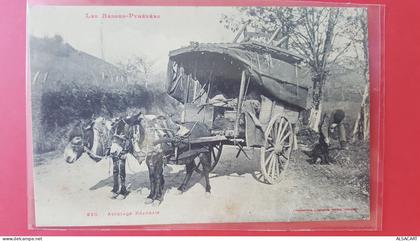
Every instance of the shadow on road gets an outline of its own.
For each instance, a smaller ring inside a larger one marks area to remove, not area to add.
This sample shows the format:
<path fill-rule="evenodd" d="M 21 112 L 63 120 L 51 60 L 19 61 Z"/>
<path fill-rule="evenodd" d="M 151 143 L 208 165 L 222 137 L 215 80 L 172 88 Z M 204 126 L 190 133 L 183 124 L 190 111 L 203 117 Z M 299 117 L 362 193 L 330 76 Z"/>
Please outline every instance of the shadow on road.
<path fill-rule="evenodd" d="M 241 153 L 238 158 L 234 158 L 238 149 L 231 147 L 225 147 L 219 162 L 211 173 L 210 179 L 212 179 L 223 176 L 228 176 L 238 178 L 245 174 L 251 174 L 258 182 L 265 183 L 259 171 L 259 149 L 246 149 L 247 153 L 250 158 L 249 160 Z M 127 174 L 127 186 L 130 185 L 130 189 L 134 191 L 144 188 L 149 188 L 150 184 L 148 170 L 142 171 L 132 174 Z M 173 172 L 172 165 L 168 165 L 165 169 L 164 173 L 165 181 L 165 189 L 168 190 L 172 188 L 178 188 L 181 184 L 185 175 L 185 167 L 178 171 Z M 113 188 L 113 177 L 111 176 L 102 180 L 88 189 L 91 190 L 96 190 L 105 187 Z M 194 172 L 187 187 L 187 191 L 197 183 L 200 183 L 205 188 L 205 181 L 200 174 Z"/>

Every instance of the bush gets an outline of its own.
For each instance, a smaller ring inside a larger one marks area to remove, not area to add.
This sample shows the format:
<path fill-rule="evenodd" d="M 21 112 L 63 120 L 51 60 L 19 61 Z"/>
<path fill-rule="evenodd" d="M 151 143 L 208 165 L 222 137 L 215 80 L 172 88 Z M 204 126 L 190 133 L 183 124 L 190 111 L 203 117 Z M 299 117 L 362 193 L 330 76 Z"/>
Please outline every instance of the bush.
<path fill-rule="evenodd" d="M 176 110 L 178 103 L 164 93 L 154 90 L 146 89 L 142 86 L 135 84 L 130 85 L 126 84 L 119 85 L 97 86 L 86 86 L 82 87 L 72 84 L 68 84 L 55 88 L 51 88 L 40 95 L 40 101 L 33 100 L 33 127 L 34 153 L 42 153 L 52 151 L 64 147 L 68 132 L 73 124 L 78 120 L 86 120 L 96 116 L 110 117 L 117 116 L 127 112 L 130 109 L 141 109 L 150 113 L 158 113 L 177 114 Z"/>

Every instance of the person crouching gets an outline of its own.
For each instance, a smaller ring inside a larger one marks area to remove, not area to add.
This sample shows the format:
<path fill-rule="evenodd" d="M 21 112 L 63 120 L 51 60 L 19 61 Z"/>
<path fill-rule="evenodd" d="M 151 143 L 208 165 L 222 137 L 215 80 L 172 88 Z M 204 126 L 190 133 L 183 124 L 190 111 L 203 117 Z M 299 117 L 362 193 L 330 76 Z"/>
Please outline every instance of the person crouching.
<path fill-rule="evenodd" d="M 346 134 L 346 130 L 344 124 L 345 113 L 344 111 L 340 109 L 336 109 L 330 113 L 325 115 L 324 121 L 329 124 L 327 125 L 322 125 L 326 127 L 327 128 L 321 128 L 322 133 L 325 137 L 325 141 L 327 145 L 330 145 L 330 138 L 328 138 L 338 132 L 338 137 L 341 149 L 348 149 L 347 142 Z"/>

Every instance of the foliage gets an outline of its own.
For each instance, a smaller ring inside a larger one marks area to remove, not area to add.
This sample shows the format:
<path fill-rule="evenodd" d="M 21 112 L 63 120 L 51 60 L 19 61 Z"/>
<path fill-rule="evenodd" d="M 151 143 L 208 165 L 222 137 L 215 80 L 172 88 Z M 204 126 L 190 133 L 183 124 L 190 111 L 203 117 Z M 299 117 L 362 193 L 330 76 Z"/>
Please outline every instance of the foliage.
<path fill-rule="evenodd" d="M 119 68 L 129 80 L 143 80 L 146 88 L 152 77 L 153 70 L 152 68 L 153 64 L 145 58 L 143 57 L 136 56 L 131 59 L 128 59 L 124 62 L 119 62 L 117 65 Z"/>
<path fill-rule="evenodd" d="M 277 29 L 281 29 L 276 37 L 277 40 L 282 39 L 279 46 L 290 50 L 302 56 L 306 59 L 305 64 L 310 68 L 312 75 L 312 89 L 313 105 L 317 109 L 323 97 L 323 88 L 332 68 L 338 64 L 344 64 L 344 60 L 356 60 L 356 56 L 353 56 L 350 47 L 356 48 L 361 52 L 360 37 L 362 33 L 361 28 L 366 25 L 366 20 L 365 9 L 325 8 L 317 8 L 313 7 L 297 8 L 286 7 L 282 8 L 274 7 L 245 7 L 238 8 L 241 18 L 236 18 L 229 16 L 222 16 L 220 22 L 226 25 L 224 26 L 233 31 L 237 31 L 240 25 L 248 23 L 254 32 L 274 34 Z M 367 43 L 367 39 L 362 38 L 363 41 Z M 353 61 L 359 63 L 361 61 Z"/>
<path fill-rule="evenodd" d="M 128 111 L 133 110 L 161 114 L 165 113 L 177 115 L 178 103 L 167 95 L 163 86 L 164 80 L 163 75 L 149 75 L 150 85 L 146 88 L 143 84 L 142 76 L 132 76 L 128 79 L 124 71 L 117 67 L 100 59 L 75 49 L 64 41 L 59 35 L 52 38 L 30 38 L 31 82 L 31 93 L 34 153 L 43 153 L 63 148 L 66 143 L 67 134 L 73 124 L 78 120 L 87 120 L 95 116 L 113 117 L 125 114 Z"/>

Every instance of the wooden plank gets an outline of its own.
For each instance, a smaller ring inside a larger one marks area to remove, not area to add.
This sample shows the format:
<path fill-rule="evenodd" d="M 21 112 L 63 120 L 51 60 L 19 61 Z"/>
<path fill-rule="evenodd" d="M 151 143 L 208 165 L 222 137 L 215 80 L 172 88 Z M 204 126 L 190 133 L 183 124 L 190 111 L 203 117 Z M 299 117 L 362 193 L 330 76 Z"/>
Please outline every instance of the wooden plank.
<path fill-rule="evenodd" d="M 197 91 L 199 82 L 195 80 L 194 80 L 193 95 L 192 101 L 193 99 L 193 101 L 197 98 L 198 94 Z"/>
<path fill-rule="evenodd" d="M 298 111 L 287 108 L 284 109 L 284 114 L 286 118 L 287 118 L 289 122 L 293 124 L 293 123 L 297 123 L 298 121 L 299 113 Z"/>
<path fill-rule="evenodd" d="M 273 106 L 272 115 L 273 118 L 276 115 L 280 114 L 281 116 L 285 116 L 285 110 L 284 106 L 277 103 L 276 102 Z"/>
<path fill-rule="evenodd" d="M 237 110 L 235 124 L 234 132 L 234 136 L 237 137 L 239 133 L 239 121 L 242 108 L 243 98 L 244 98 L 246 75 L 245 71 L 243 69 L 242 73 L 240 87 L 239 95 L 237 105 Z"/>
<path fill-rule="evenodd" d="M 278 102 L 277 102 L 273 104 L 272 116 L 278 115 L 279 114 L 284 117 L 291 123 L 296 123 L 298 120 L 299 112 L 297 108 L 294 108 L 285 106 Z"/>
<path fill-rule="evenodd" d="M 225 136 L 207 136 L 209 137 L 204 137 L 192 138 L 188 140 L 189 143 L 194 144 L 205 143 L 218 142 L 228 140 Z"/>
<path fill-rule="evenodd" d="M 273 103 L 270 99 L 263 95 L 261 95 L 261 104 L 259 118 L 260 122 L 264 125 L 268 124 L 269 120 L 270 121 L 272 114 Z"/>
<path fill-rule="evenodd" d="M 184 90 L 184 104 L 188 103 L 190 88 L 190 82 L 191 80 L 190 75 L 191 74 L 187 75 L 186 88 Z"/>
<path fill-rule="evenodd" d="M 246 113 L 245 116 L 245 135 L 246 143 L 248 147 L 261 146 L 264 140 L 264 134 L 263 132 L 257 125 L 254 121 L 258 121 L 257 117 L 253 117 L 251 113 Z"/>

